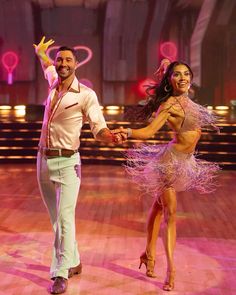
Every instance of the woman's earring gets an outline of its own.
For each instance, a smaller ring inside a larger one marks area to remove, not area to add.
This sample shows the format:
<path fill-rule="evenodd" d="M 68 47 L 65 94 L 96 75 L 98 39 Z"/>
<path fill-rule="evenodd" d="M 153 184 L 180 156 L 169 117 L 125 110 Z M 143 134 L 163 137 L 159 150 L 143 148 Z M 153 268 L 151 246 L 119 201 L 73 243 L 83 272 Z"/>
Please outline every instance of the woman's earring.
<path fill-rule="evenodd" d="M 173 88 L 169 85 L 165 85 L 164 89 L 166 93 L 167 92 L 170 92 L 172 89 Z"/>

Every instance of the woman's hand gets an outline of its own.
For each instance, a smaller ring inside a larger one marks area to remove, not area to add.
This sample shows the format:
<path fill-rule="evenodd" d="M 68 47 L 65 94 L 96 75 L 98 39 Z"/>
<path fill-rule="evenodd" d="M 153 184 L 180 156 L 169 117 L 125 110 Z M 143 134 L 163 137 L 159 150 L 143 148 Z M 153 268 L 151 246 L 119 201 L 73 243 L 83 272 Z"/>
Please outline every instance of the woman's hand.
<path fill-rule="evenodd" d="M 128 129 L 124 129 L 122 126 L 116 129 L 111 130 L 111 132 L 115 135 L 119 135 L 119 136 L 121 140 L 121 142 L 125 142 L 127 140 L 128 136 Z"/>
<path fill-rule="evenodd" d="M 158 69 L 154 72 L 154 74 L 159 82 L 163 77 L 165 73 L 167 68 L 171 62 L 170 60 L 165 58 L 165 59 L 162 60 L 160 65 Z"/>

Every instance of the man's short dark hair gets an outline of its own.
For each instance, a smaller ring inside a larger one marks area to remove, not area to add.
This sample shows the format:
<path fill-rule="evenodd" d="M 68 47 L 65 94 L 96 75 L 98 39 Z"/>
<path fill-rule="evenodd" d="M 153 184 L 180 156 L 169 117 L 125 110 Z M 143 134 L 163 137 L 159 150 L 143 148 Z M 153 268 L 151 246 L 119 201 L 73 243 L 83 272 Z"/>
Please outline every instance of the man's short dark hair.
<path fill-rule="evenodd" d="M 78 61 L 77 55 L 76 54 L 76 50 L 75 52 L 74 48 L 69 47 L 65 46 L 62 46 L 58 48 L 56 54 L 61 51 L 71 51 L 73 55 L 74 56 L 76 61 Z"/>

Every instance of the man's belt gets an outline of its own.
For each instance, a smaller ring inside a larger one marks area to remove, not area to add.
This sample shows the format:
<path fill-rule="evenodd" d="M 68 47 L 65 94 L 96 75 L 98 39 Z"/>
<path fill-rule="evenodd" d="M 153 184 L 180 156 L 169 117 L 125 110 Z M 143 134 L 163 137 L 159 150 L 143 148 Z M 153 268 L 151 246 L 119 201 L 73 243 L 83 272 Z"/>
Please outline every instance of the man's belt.
<path fill-rule="evenodd" d="M 49 157 L 70 157 L 74 154 L 78 152 L 78 150 L 61 149 L 53 149 L 38 147 L 38 151 L 44 156 Z"/>

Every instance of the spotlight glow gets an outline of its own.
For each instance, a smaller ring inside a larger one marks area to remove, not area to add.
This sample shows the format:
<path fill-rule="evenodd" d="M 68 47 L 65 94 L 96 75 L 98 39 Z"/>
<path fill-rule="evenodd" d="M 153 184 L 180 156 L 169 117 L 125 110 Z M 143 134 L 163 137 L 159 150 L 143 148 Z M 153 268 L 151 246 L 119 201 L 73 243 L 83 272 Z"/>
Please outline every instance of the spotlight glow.
<path fill-rule="evenodd" d="M 5 105 L 1 105 L 0 108 L 0 110 L 11 110 L 11 106 Z"/>
<path fill-rule="evenodd" d="M 109 110 L 118 110 L 121 108 L 118 106 L 106 106 L 106 109 Z"/>
<path fill-rule="evenodd" d="M 227 106 L 216 106 L 215 109 L 218 110 L 227 110 L 230 108 Z"/>
<path fill-rule="evenodd" d="M 24 105 L 16 105 L 15 107 L 14 105 L 14 110 L 25 110 L 26 108 L 26 106 Z"/>

